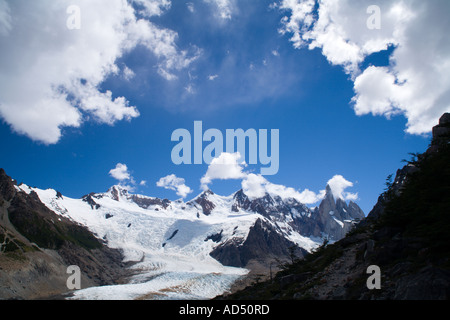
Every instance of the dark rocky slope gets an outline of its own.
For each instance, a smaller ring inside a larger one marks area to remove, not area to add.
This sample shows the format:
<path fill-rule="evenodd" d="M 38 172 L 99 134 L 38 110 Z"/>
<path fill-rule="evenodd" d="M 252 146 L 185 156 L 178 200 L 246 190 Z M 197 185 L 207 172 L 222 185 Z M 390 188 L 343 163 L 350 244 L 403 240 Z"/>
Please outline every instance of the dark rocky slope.
<path fill-rule="evenodd" d="M 0 299 L 34 299 L 63 294 L 68 291 L 66 283 L 68 277 L 67 266 L 76 265 L 80 267 L 82 275 L 81 282 L 82 288 L 93 286 L 113 284 L 126 275 L 126 269 L 122 264 L 122 256 L 120 252 L 109 248 L 85 228 L 63 217 L 57 215 L 45 206 L 34 192 L 29 193 L 19 192 L 15 187 L 15 182 L 0 168 Z"/>
<path fill-rule="evenodd" d="M 450 128 L 450 114 L 445 114 L 433 131 L 433 139 L 429 148 L 425 153 L 417 155 L 403 168 L 398 171 L 394 181 L 387 183 L 387 190 L 380 197 L 378 202 L 367 218 L 356 227 L 343 239 L 331 245 L 324 246 L 303 260 L 289 266 L 278 274 L 273 281 L 268 281 L 251 286 L 228 297 L 234 299 L 313 299 L 318 300 L 341 299 L 349 300 L 358 299 L 403 300 L 445 300 L 450 298 Z M 368 290 L 367 281 L 370 276 L 367 272 L 368 267 L 373 265 L 379 266 L 381 273 L 381 289 Z"/>
<path fill-rule="evenodd" d="M 248 267 L 250 262 L 257 263 L 264 265 L 268 268 L 271 262 L 279 260 L 285 261 L 290 259 L 290 254 L 294 255 L 298 258 L 303 258 L 307 253 L 307 251 L 299 247 L 294 243 L 285 238 L 270 225 L 259 219 L 250 230 L 247 238 L 243 241 L 238 242 L 234 239 L 221 245 L 214 249 L 210 255 L 224 265 L 238 267 Z"/>

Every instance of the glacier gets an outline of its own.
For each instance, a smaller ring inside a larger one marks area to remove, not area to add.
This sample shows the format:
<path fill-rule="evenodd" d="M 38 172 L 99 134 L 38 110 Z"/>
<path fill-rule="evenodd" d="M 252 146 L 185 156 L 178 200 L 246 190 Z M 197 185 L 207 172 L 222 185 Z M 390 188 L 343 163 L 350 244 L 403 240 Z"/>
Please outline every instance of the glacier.
<path fill-rule="evenodd" d="M 57 214 L 85 227 L 110 248 L 120 250 L 131 274 L 125 284 L 109 286 L 85 288 L 71 293 L 69 299 L 92 300 L 181 300 L 210 299 L 229 291 L 235 282 L 247 276 L 252 271 L 249 262 L 260 258 L 267 263 L 275 260 L 292 245 L 297 245 L 304 253 L 311 252 L 323 243 L 325 237 L 332 242 L 334 236 L 344 234 L 363 213 L 359 210 L 346 211 L 354 207 L 359 209 L 356 204 L 347 205 L 340 199 L 334 200 L 330 188 L 320 206 L 312 209 L 294 199 L 283 199 L 276 195 L 268 194 L 261 198 L 251 199 L 241 190 L 229 196 L 219 196 L 208 190 L 186 203 L 182 200 L 172 201 L 129 193 L 123 186 L 114 186 L 104 193 L 91 193 L 79 199 L 69 198 L 52 189 L 43 190 L 22 184 L 14 188 L 28 194 L 34 191 L 45 206 Z"/>
<path fill-rule="evenodd" d="M 234 282 L 249 274 L 249 269 L 225 266 L 210 256 L 213 249 L 220 244 L 232 239 L 245 240 L 251 227 L 260 219 L 273 223 L 258 213 L 242 210 L 231 210 L 234 202 L 233 195 L 225 197 L 209 193 L 208 200 L 215 205 L 210 215 L 203 214 L 202 207 L 193 200 L 186 203 L 181 200 L 162 202 L 158 199 L 139 195 L 132 195 L 120 186 L 113 186 L 107 193 L 92 194 L 79 199 L 74 199 L 63 196 L 53 189 L 42 190 L 22 184 L 16 189 L 28 193 L 35 192 L 46 206 L 54 212 L 88 228 L 96 237 L 103 240 L 110 248 L 122 250 L 125 262 L 133 262 L 130 271 L 133 275 L 126 284 L 119 285 L 87 288 L 72 292 L 69 299 L 90 300 L 136 300 L 143 299 L 156 300 L 160 299 L 169 300 L 199 300 L 210 299 L 229 291 Z M 321 244 L 290 230 L 289 235 L 290 239 L 307 250 L 311 250 Z M 141 205 L 146 202 L 151 205 Z M 215 236 L 220 235 L 219 241 Z"/>

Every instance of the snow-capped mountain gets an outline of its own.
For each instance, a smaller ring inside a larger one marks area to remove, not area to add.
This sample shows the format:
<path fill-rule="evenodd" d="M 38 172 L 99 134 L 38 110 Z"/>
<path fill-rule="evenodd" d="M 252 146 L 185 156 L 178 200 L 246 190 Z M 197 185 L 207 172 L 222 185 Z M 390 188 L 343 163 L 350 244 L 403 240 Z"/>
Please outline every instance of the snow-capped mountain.
<path fill-rule="evenodd" d="M 235 281 L 248 273 L 255 264 L 267 266 L 277 260 L 289 259 L 293 247 L 298 246 L 295 253 L 299 258 L 322 244 L 324 236 L 333 241 L 341 238 L 349 229 L 354 222 L 365 216 L 355 203 L 347 204 L 339 198 L 336 202 L 328 186 L 325 198 L 318 208 L 311 209 L 294 199 L 283 199 L 278 196 L 267 194 L 263 198 L 251 199 L 241 190 L 227 197 L 217 195 L 208 190 L 186 203 L 181 200 L 173 201 L 133 194 L 120 186 L 114 186 L 104 193 L 92 193 L 79 199 L 71 199 L 52 189 L 44 190 L 29 187 L 23 184 L 15 188 L 28 194 L 35 192 L 43 203 L 57 214 L 86 227 L 98 238 L 103 240 L 111 248 L 123 251 L 124 262 L 135 262 L 133 268 L 137 275 L 126 285 L 85 289 L 75 293 L 75 298 L 102 299 L 171 298 L 182 299 L 211 298 L 228 290 Z"/>

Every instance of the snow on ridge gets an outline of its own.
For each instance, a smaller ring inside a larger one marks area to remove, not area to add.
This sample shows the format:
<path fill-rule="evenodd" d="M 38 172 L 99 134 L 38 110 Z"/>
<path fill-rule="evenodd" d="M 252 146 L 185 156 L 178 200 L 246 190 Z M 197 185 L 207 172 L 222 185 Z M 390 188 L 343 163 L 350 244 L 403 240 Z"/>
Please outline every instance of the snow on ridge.
<path fill-rule="evenodd" d="M 105 240 L 109 247 L 122 250 L 125 261 L 141 261 L 132 267 L 141 272 L 132 278 L 129 284 L 118 286 L 91 288 L 75 293 L 74 299 L 209 299 L 226 292 L 236 280 L 248 273 L 247 269 L 228 267 L 224 266 L 209 255 L 215 247 L 232 239 L 246 239 L 250 229 L 259 218 L 284 230 L 286 238 L 309 251 L 317 247 L 318 243 L 294 231 L 287 220 L 283 222 L 273 222 L 259 214 L 241 209 L 237 212 L 231 211 L 235 194 L 228 196 L 222 196 L 211 193 L 203 193 L 189 202 L 171 201 L 167 207 L 157 205 L 144 208 L 138 205 L 131 197 L 136 197 L 141 199 L 162 200 L 157 198 L 131 194 L 123 188 L 110 189 L 105 193 L 98 193 L 89 195 L 97 206 L 90 204 L 86 197 L 75 199 L 67 197 L 58 197 L 58 192 L 52 189 L 43 190 L 22 185 L 15 188 L 26 193 L 36 192 L 42 202 L 52 211 L 86 227 L 100 239 Z M 194 201 L 203 195 L 215 205 L 210 215 L 204 215 L 201 207 Z M 303 213 L 294 210 L 292 215 L 300 217 Z M 215 235 L 220 235 L 218 242 L 213 240 Z M 115 200 L 116 195 L 120 201 Z"/>
<path fill-rule="evenodd" d="M 100 207 L 94 208 L 86 201 L 64 197 L 58 197 L 56 191 L 51 189 L 44 190 L 22 186 L 20 190 L 26 192 L 35 191 L 43 203 L 58 215 L 62 215 L 86 227 L 99 238 L 106 240 L 109 247 L 122 250 L 126 261 L 142 261 L 132 267 L 141 271 L 128 285 L 92 288 L 76 292 L 74 299 L 110 299 L 165 298 L 208 299 L 227 291 L 236 280 L 248 273 L 247 269 L 225 267 L 209 255 L 217 244 L 211 240 L 207 240 L 208 236 L 221 233 L 224 241 L 233 237 L 246 237 L 248 231 L 258 218 L 257 214 L 242 213 L 236 214 L 221 208 L 230 201 L 227 197 L 214 196 L 214 200 L 221 205 L 212 216 L 197 216 L 198 208 L 188 206 L 183 202 L 172 202 L 170 208 L 157 210 L 142 208 L 125 196 L 118 201 L 98 193 L 93 199 Z M 177 293 L 174 288 L 184 288 Z M 179 231 L 171 238 L 175 230 Z"/>
<path fill-rule="evenodd" d="M 33 190 L 33 189 L 29 187 L 29 186 L 22 183 L 18 186 L 19 185 L 14 185 L 15 189 L 20 192 L 22 192 L 20 191 L 27 193 L 25 194 L 30 194 Z"/>
<path fill-rule="evenodd" d="M 340 225 L 342 229 L 343 227 L 344 229 L 344 223 L 336 218 L 334 217 L 333 216 L 334 221 Z"/>

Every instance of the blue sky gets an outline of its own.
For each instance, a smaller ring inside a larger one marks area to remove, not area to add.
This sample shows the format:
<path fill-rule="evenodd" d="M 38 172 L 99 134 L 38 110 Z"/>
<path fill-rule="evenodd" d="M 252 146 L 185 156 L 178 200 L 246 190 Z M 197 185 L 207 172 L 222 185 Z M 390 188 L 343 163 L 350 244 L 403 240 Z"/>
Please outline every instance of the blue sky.
<path fill-rule="evenodd" d="M 401 160 L 409 157 L 408 152 L 423 152 L 429 144 L 431 127 L 443 112 L 449 110 L 449 104 L 431 105 L 426 101 L 410 104 L 420 84 L 415 77 L 401 77 L 407 69 L 426 75 L 441 72 L 445 80 L 445 71 L 419 62 L 413 51 L 407 56 L 398 48 L 411 47 L 422 34 L 406 22 L 401 25 L 402 37 L 394 38 L 400 27 L 393 22 L 391 3 L 380 1 L 381 12 L 389 12 L 385 20 L 386 27 L 374 36 L 378 43 L 367 49 L 372 32 L 343 24 L 332 40 L 323 40 L 333 25 L 321 30 L 317 21 L 328 15 L 338 22 L 354 9 L 344 0 L 338 10 L 324 3 L 321 12 L 314 1 L 193 1 L 142 0 L 117 4 L 126 7 L 136 26 L 144 22 L 146 29 L 122 29 L 118 37 L 105 38 L 108 23 L 114 24 L 118 20 L 104 18 L 109 9 L 113 18 L 115 6 L 99 0 L 95 8 L 85 1 L 70 1 L 81 8 L 81 30 L 66 30 L 61 24 L 68 17 L 63 3 L 56 8 L 44 0 L 37 2 L 35 11 L 54 18 L 25 20 L 40 28 L 28 29 L 22 41 L 16 37 L 26 27 L 17 23 L 26 8 L 25 2 L 0 0 L 0 41 L 2 48 L 9 48 L 0 53 L 1 67 L 7 70 L 0 79 L 0 115 L 3 119 L 0 129 L 1 148 L 0 167 L 20 182 L 41 188 L 53 188 L 70 197 L 78 197 L 91 192 L 102 192 L 120 182 L 109 173 L 118 164 L 126 164 L 130 178 L 121 182 L 133 186 L 134 192 L 159 197 L 180 198 L 175 192 L 155 185 L 160 179 L 173 174 L 191 188 L 188 200 L 201 192 L 200 180 L 208 170 L 208 165 L 173 165 L 170 152 L 176 143 L 171 141 L 172 132 L 181 127 L 193 133 L 194 121 L 202 121 L 204 129 L 280 129 L 280 169 L 277 175 L 264 177 L 271 183 L 293 188 L 300 192 L 306 189 L 319 193 L 333 176 L 340 175 L 353 184 L 347 191 L 358 195 L 357 203 L 368 213 L 383 190 L 385 179 L 403 165 Z M 430 23 L 429 18 L 449 3 L 436 1 L 436 6 L 424 7 L 415 22 L 431 30 L 444 32 L 446 25 Z M 228 195 L 241 188 L 242 179 L 213 180 L 210 187 L 217 194 Z M 441 101 L 449 91 L 448 81 L 443 80 L 442 88 L 424 89 L 431 101 Z M 293 17 L 299 5 L 315 4 L 309 13 L 315 20 L 315 25 Z M 40 81 L 58 92 L 47 97 L 29 88 Z M 448 45 L 438 40 L 427 42 L 419 57 L 439 51 L 436 46 Z M 360 48 L 357 55 L 340 56 L 339 37 L 344 39 L 344 49 Z M 53 108 L 58 93 L 68 105 L 63 108 L 58 104 L 51 110 L 36 102 L 41 99 Z M 35 49 L 36 54 L 14 54 L 15 50 L 25 49 L 25 45 Z M 39 72 L 46 72 L 42 80 L 25 83 Z M 47 62 L 42 57 L 52 57 L 52 68 L 38 69 Z M 401 12 L 408 12 L 416 8 L 412 0 Z M 96 108 L 86 100 L 93 95 L 98 98 Z M 106 30 L 88 29 L 97 21 Z M 295 40 L 296 29 L 300 36 L 310 34 L 301 41 Z M 93 41 L 88 50 L 75 47 Z M 70 38 L 75 42 L 74 49 L 67 50 Z M 361 11 L 360 20 L 365 22 L 368 13 Z M 259 166 L 252 166 L 245 169 L 257 173 Z M 94 57 L 107 58 L 96 65 Z M 29 66 L 17 72 L 12 66 Z M 450 59 L 444 47 L 442 59 Z M 148 37 L 147 30 L 153 30 L 155 37 Z M 35 105 L 24 105 L 28 97 Z M 27 42 L 26 38 L 46 41 Z M 79 59 L 87 59 L 88 63 L 80 64 Z M 123 34 L 129 40 L 118 41 Z M 109 99 L 103 93 L 111 91 Z M 53 35 L 45 28 L 52 27 Z"/>

